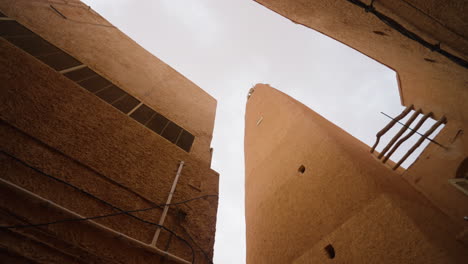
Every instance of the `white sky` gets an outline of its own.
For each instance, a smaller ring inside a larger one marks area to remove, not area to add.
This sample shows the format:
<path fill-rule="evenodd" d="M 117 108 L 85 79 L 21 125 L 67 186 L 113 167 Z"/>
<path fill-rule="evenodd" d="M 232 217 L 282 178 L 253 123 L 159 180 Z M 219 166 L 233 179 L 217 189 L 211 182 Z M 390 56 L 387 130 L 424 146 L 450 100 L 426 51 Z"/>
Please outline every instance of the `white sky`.
<path fill-rule="evenodd" d="M 161 59 L 217 99 L 218 105 L 213 142 L 214 154 L 212 167 L 220 173 L 218 213 L 214 260 L 215 264 L 234 264 L 245 263 L 244 177 L 243 141 L 245 104 L 248 90 L 257 83 L 267 83 L 295 98 L 370 146 L 374 143 L 376 133 L 390 121 L 380 111 L 396 117 L 403 109 L 400 103 L 395 72 L 352 49 L 308 28 L 297 25 L 251 0 L 112 0 L 83 0 L 90 6 L 146 49 Z M 413 141 L 403 144 L 393 157 L 398 160 L 418 137 L 414 135 Z M 379 151 L 401 126 L 397 125 L 380 143 Z M 428 122 L 420 131 L 424 131 L 434 122 Z M 426 140 L 414 157 L 428 144 Z M 407 167 L 414 158 L 404 163 Z"/>

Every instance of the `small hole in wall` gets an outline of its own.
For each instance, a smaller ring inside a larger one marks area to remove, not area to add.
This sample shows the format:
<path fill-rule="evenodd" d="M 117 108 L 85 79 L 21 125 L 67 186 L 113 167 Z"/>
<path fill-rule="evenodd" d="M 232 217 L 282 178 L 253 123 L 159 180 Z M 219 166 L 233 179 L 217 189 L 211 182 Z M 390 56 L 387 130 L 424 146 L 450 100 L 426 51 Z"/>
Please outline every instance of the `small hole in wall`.
<path fill-rule="evenodd" d="M 381 36 L 387 36 L 387 34 L 381 31 L 373 31 L 373 33 Z"/>
<path fill-rule="evenodd" d="M 299 172 L 303 174 L 305 171 L 305 167 L 302 165 L 301 165 L 298 170 Z"/>
<path fill-rule="evenodd" d="M 177 212 L 176 216 L 177 222 L 180 222 L 178 223 L 185 221 L 186 217 L 187 217 L 187 213 L 184 211 L 180 209 L 176 209 L 178 210 L 175 212 Z"/>
<path fill-rule="evenodd" d="M 424 58 L 424 60 L 428 62 L 434 63 L 437 61 L 432 59 L 426 58 Z"/>
<path fill-rule="evenodd" d="M 328 245 L 323 249 L 326 251 L 326 252 L 329 258 L 332 259 L 335 257 L 335 251 L 332 245 L 330 244 Z"/>

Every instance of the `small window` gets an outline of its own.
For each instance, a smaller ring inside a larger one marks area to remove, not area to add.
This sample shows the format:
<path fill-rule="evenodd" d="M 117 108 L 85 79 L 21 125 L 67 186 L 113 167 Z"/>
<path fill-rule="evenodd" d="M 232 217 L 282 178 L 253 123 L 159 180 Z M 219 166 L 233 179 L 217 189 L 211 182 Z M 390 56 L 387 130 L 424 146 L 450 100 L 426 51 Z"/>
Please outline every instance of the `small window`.
<path fill-rule="evenodd" d="M 119 110 L 126 114 L 128 113 L 137 106 L 140 102 L 139 100 L 128 94 L 126 94 L 123 98 L 113 103 L 113 106 L 117 108 Z"/>
<path fill-rule="evenodd" d="M 87 67 L 85 67 L 83 68 L 65 73 L 64 75 L 70 79 L 78 83 L 82 82 L 95 76 L 98 75 L 97 73 L 93 71 L 89 68 Z"/>
<path fill-rule="evenodd" d="M 131 117 L 140 123 L 144 125 L 146 125 L 146 124 L 156 113 L 155 111 L 146 105 L 143 104 L 130 115 L 130 117 Z"/>
<path fill-rule="evenodd" d="M 176 124 L 170 121 L 164 130 L 161 135 L 168 140 L 173 143 L 176 143 L 179 137 L 182 132 L 182 128 Z"/>
<path fill-rule="evenodd" d="M 147 127 L 155 132 L 159 134 L 161 134 L 164 129 L 167 125 L 169 121 L 169 120 L 160 114 L 158 113 L 148 122 Z"/>
<path fill-rule="evenodd" d="M 298 173 L 299 171 L 302 175 L 305 171 L 305 169 L 304 165 L 301 165 L 298 170 Z"/>
<path fill-rule="evenodd" d="M 177 142 L 177 145 L 181 148 L 187 152 L 189 152 L 194 141 L 195 137 L 189 132 L 185 130 L 183 130 L 183 131 Z"/>
<path fill-rule="evenodd" d="M 112 85 L 108 87 L 104 89 L 103 89 L 96 93 L 96 95 L 102 99 L 110 104 L 112 104 L 118 100 L 123 98 L 126 94 L 123 90 L 118 87 L 114 85 Z"/>
<path fill-rule="evenodd" d="M 332 245 L 330 244 L 328 245 L 324 248 L 324 249 L 327 254 L 328 258 L 333 259 L 335 256 L 335 251 Z"/>

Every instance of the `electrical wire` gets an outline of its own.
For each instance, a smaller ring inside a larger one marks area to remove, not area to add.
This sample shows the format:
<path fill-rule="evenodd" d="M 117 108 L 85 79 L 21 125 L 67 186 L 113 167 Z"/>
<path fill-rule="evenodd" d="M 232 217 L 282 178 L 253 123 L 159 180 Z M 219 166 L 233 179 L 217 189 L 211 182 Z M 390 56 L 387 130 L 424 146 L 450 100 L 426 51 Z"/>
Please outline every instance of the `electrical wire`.
<path fill-rule="evenodd" d="M 213 264 L 213 263 L 206 252 L 202 249 L 200 245 L 197 244 L 188 231 L 186 231 L 186 232 L 189 237 L 200 250 L 208 261 L 211 263 L 209 264 Z"/>
<path fill-rule="evenodd" d="M 439 146 L 446 149 L 447 148 L 434 140 L 420 133 L 416 130 L 415 130 L 409 126 L 399 121 L 395 121 L 399 124 L 413 131 L 422 137 Z M 395 120 L 396 119 L 388 115 L 383 112 L 380 112 L 380 113 L 393 120 Z M 446 122 L 442 123 L 445 124 Z"/>
<path fill-rule="evenodd" d="M 170 229 L 162 225 L 152 222 L 145 220 L 130 213 L 135 210 L 126 211 L 86 191 L 72 184 L 44 172 L 27 163 L 13 155 L 3 150 L 0 151 L 6 155 L 27 167 L 39 173 L 56 181 L 64 184 L 86 195 L 107 205 L 121 212 L 103 216 L 99 216 L 89 217 L 90 219 L 83 218 L 82 220 L 78 219 L 73 220 L 71 219 L 62 219 L 67 221 L 64 221 L 63 222 L 81 221 L 101 218 L 124 214 L 144 223 L 156 226 L 170 233 L 185 244 L 191 249 L 192 257 L 192 263 L 195 263 L 195 252 L 193 248 L 187 240 L 186 240 Z M 166 205 L 174 205 L 186 203 L 195 200 L 210 196 L 218 196 L 216 195 L 205 195 L 184 201 Z M 54 224 L 61 222 L 63 220 L 59 220 L 55 221 L 49 223 Z M 143 209 L 137 209 L 140 210 L 151 210 L 148 207 Z M 200 248 L 203 254 L 207 257 L 207 254 Z M 153 209 L 161 206 L 157 205 L 151 208 Z M 196 245 L 196 243 L 192 238 L 192 240 Z M 212 261 L 208 258 L 207 258 L 210 262 Z"/>
<path fill-rule="evenodd" d="M 468 61 L 454 55 L 440 48 L 440 43 L 436 44 L 432 44 L 425 40 L 421 37 L 415 33 L 407 29 L 402 25 L 397 22 L 393 19 L 376 10 L 372 3 L 368 5 L 361 1 L 357 0 L 345 0 L 351 3 L 364 9 L 365 11 L 374 15 L 383 22 L 400 33 L 408 38 L 413 40 L 419 43 L 425 47 L 440 54 L 444 56 L 453 62 L 463 67 L 468 69 Z"/>
<path fill-rule="evenodd" d="M 128 210 L 116 213 L 102 215 L 89 217 L 77 218 L 73 218 L 58 220 L 54 221 L 35 224 L 18 225 L 4 226 L 0 226 L 0 229 L 15 229 L 33 227 L 46 226 L 48 225 L 69 222 L 76 222 L 103 218 L 121 215 L 123 214 L 130 213 L 149 211 L 160 207 L 159 206 L 165 206 L 178 205 L 190 202 L 196 200 L 208 197 L 218 197 L 218 195 L 205 195 L 197 197 L 191 199 L 179 202 L 167 204 L 158 204 L 158 206 L 151 207 L 139 209 L 132 210 Z"/>

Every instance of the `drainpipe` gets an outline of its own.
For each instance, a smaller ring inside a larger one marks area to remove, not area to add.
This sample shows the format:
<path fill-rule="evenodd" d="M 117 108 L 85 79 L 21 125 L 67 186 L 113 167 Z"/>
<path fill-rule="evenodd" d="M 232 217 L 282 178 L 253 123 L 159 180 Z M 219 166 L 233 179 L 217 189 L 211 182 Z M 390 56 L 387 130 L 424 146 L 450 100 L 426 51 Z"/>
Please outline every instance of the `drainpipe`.
<path fill-rule="evenodd" d="M 182 169 L 184 165 L 184 161 L 181 161 L 178 169 L 172 186 L 169 194 L 162 214 L 159 221 L 159 225 L 161 226 L 163 225 L 169 208 L 169 204 L 171 203 L 172 197 L 175 191 L 176 186 L 181 173 Z M 155 247 L 161 231 L 162 230 L 159 226 L 156 231 L 152 241 L 150 245 Z"/>
<path fill-rule="evenodd" d="M 113 234 L 115 237 L 124 239 L 138 247 L 158 254 L 164 257 L 166 257 L 178 263 L 185 264 L 190 264 L 192 263 L 174 255 L 168 252 L 142 242 L 110 228 L 96 222 L 92 220 L 88 220 L 84 222 L 102 231 Z M 1 185 L 5 186 L 18 192 L 28 196 L 32 202 L 37 204 L 37 200 L 38 201 L 60 211 L 64 212 L 70 215 L 74 218 L 86 218 L 79 214 L 42 197 L 6 180 L 0 178 Z"/>

